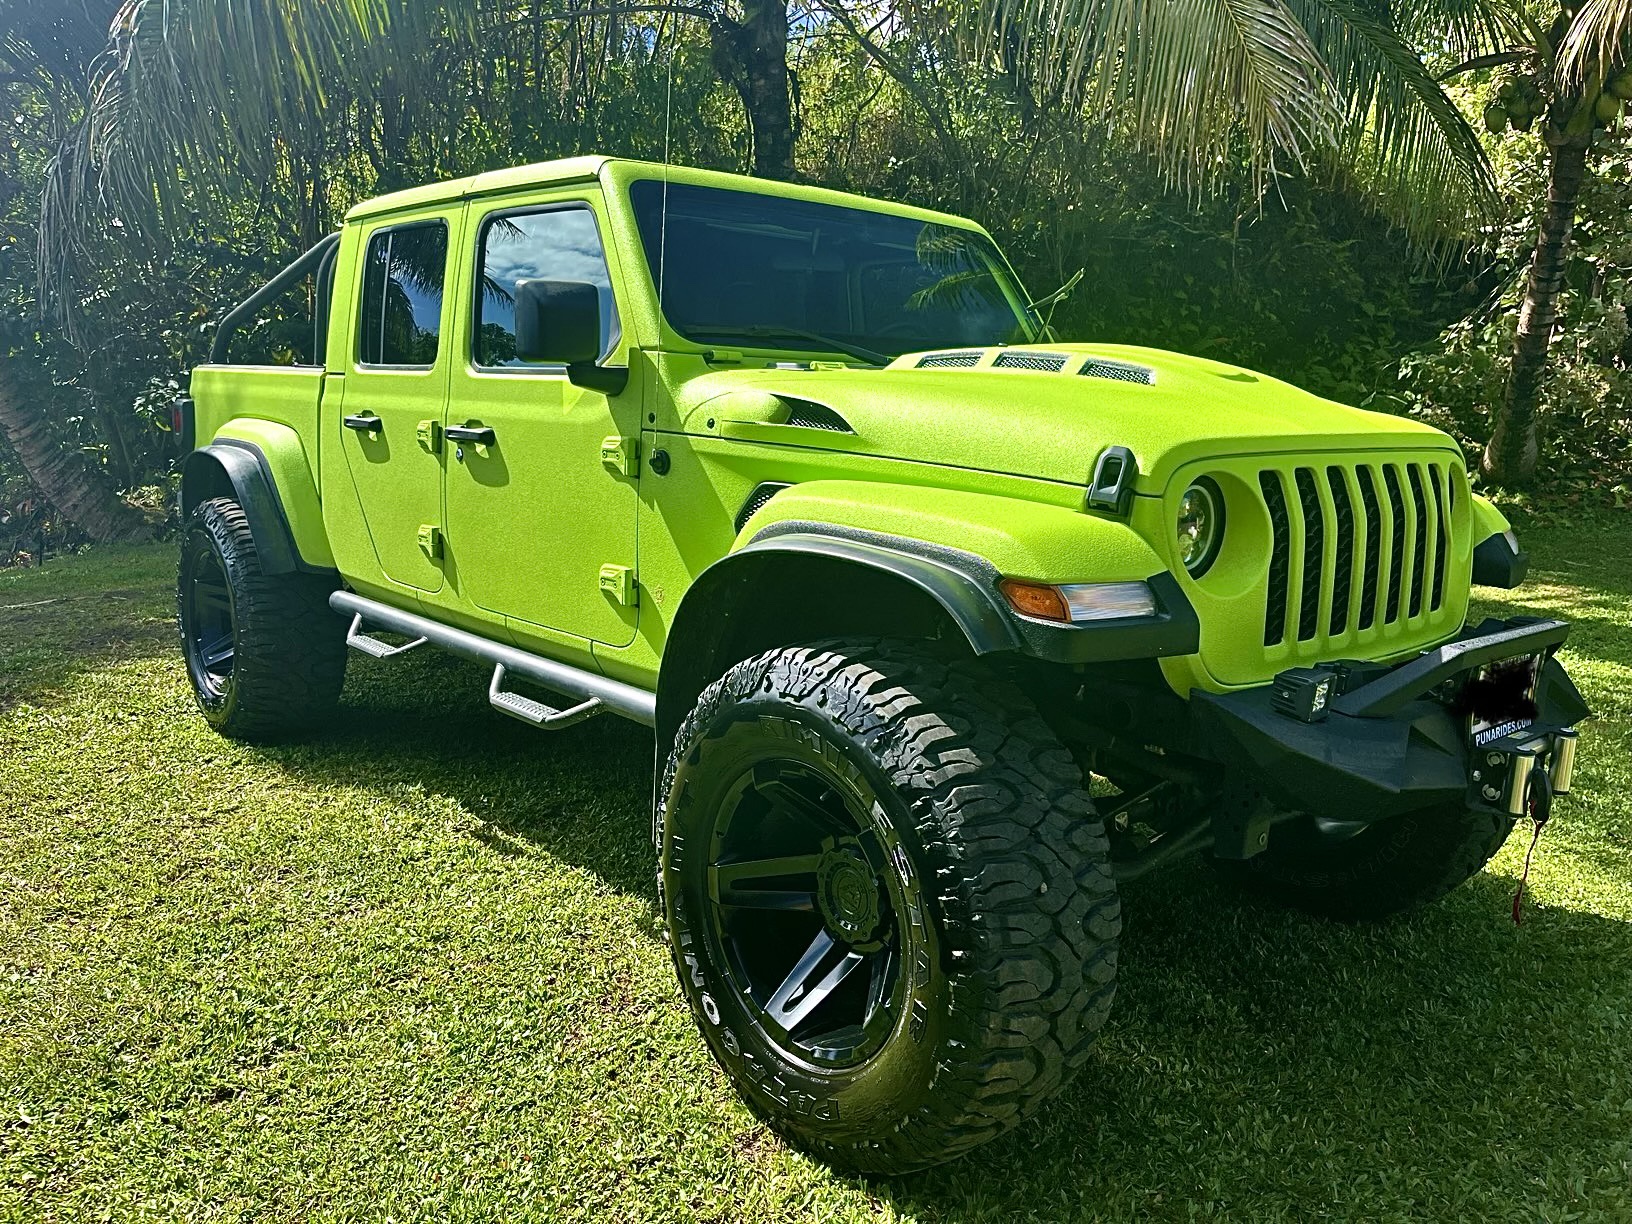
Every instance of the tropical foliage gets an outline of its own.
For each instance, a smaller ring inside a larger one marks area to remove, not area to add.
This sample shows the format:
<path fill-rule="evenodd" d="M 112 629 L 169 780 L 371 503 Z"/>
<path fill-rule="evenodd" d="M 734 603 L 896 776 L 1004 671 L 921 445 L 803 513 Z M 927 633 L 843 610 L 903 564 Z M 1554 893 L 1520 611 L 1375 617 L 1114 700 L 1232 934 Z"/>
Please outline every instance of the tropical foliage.
<path fill-rule="evenodd" d="M 1451 426 L 1484 463 L 1488 479 L 1518 483 L 1571 466 L 1605 489 L 1626 481 L 1628 352 L 1613 343 L 1627 294 L 1626 150 L 1618 108 L 1632 0 L 1533 0 L 1181 0 L 1157 6 L 1138 0 L 815 0 L 791 6 L 754 0 L 84 0 L 0 0 L 0 91 L 10 139 L 0 150 L 0 505 L 28 502 L 29 524 L 73 522 L 97 539 L 148 532 L 152 523 L 113 494 L 163 485 L 172 454 L 162 423 L 223 310 L 327 230 L 354 200 L 419 181 L 590 149 L 808 179 L 971 213 L 995 231 L 1035 292 L 1085 276 L 1053 314 L 1062 333 L 1167 345 L 1251 364 L 1342 399 L 1419 413 Z M 268 314 L 251 340 L 276 359 L 291 321 Z"/>

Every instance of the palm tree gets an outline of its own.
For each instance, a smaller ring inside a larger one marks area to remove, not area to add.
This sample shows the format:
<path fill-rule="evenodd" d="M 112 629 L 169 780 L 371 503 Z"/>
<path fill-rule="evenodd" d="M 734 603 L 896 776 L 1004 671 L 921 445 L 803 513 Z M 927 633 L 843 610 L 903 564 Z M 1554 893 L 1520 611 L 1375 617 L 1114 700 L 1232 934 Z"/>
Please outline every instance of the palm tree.
<path fill-rule="evenodd" d="M 1515 65 L 1522 73 L 1503 82 L 1501 96 L 1486 112 L 1486 123 L 1494 132 L 1509 124 L 1526 130 L 1539 117 L 1548 164 L 1548 192 L 1528 270 L 1512 351 L 1507 393 L 1496 414 L 1480 468 L 1493 483 L 1514 486 L 1530 483 L 1540 462 L 1537 413 L 1579 199 L 1589 173 L 1589 155 L 1596 128 L 1607 128 L 1619 119 L 1625 101 L 1632 98 L 1632 0 L 1566 0 L 1549 26 L 1536 21 L 1526 8 L 1507 10 L 1511 46 L 1469 60 L 1450 73 L 1500 65 Z"/>
<path fill-rule="evenodd" d="M 1586 0 L 1545 31 L 1517 0 L 844 0 L 818 0 L 810 12 L 824 14 L 902 84 L 946 140 L 944 122 L 910 63 L 932 63 L 937 72 L 992 72 L 1020 94 L 1027 110 L 1118 131 L 1152 155 L 1174 184 L 1202 190 L 1245 163 L 1267 190 L 1284 173 L 1319 174 L 1351 186 L 1427 245 L 1466 232 L 1495 207 L 1494 181 L 1480 141 L 1431 69 L 1423 50 L 1464 70 L 1523 61 L 1549 97 L 1544 127 L 1553 159 L 1553 192 L 1530 271 L 1507 400 L 1497 411 L 1484 469 L 1495 481 L 1522 481 L 1534 467 L 1535 407 L 1585 155 L 1580 116 L 1626 60 L 1630 0 Z M 169 0 L 163 5 L 124 0 L 113 25 L 113 46 L 92 71 L 91 105 L 47 190 L 42 220 L 42 266 L 61 270 L 87 249 L 100 205 L 112 201 L 129 233 L 161 237 L 197 193 L 244 171 L 263 178 L 287 147 L 310 147 L 340 93 L 364 97 L 409 70 L 426 46 L 481 57 L 485 32 L 522 22 L 573 21 L 647 13 L 708 21 L 716 69 L 740 94 L 750 119 L 756 170 L 781 178 L 791 173 L 793 133 L 786 62 L 788 12 L 779 0 L 663 0 L 349 0 Z M 892 36 L 929 47 L 923 55 L 897 57 Z"/>
<path fill-rule="evenodd" d="M 34 330 L 28 317 L 31 307 L 24 296 L 0 302 L 0 333 L 0 430 L 37 492 L 96 542 L 150 537 L 151 529 L 144 518 L 120 498 L 104 471 L 61 442 L 44 409 L 53 401 L 40 393 L 50 379 L 25 377 Z M 40 6 L 32 0 L 0 0 L 0 94 L 19 111 L 38 114 L 42 131 L 66 130 L 82 106 L 86 64 L 102 45 L 114 0 L 69 0 L 61 6 Z M 22 184 L 0 184 L 0 200 Z M 15 155 L 0 174 L 16 173 Z"/>
<path fill-rule="evenodd" d="M 412 140 L 418 82 L 484 66 L 460 80 L 491 100 L 496 41 L 526 28 L 603 26 L 601 58 L 652 48 L 661 33 L 655 29 L 618 41 L 624 18 L 691 18 L 706 24 L 717 72 L 740 96 L 749 122 L 755 171 L 768 177 L 791 178 L 794 125 L 786 54 L 789 34 L 787 4 L 765 0 L 322 0 L 120 0 L 110 26 L 108 49 L 90 66 L 90 105 L 54 164 L 42 201 L 41 261 L 53 305 L 76 271 L 89 266 L 110 204 L 120 220 L 121 236 L 161 247 L 214 192 L 271 181 L 299 158 L 315 197 L 323 160 L 306 152 L 325 148 L 339 117 L 358 110 L 356 139 L 375 163 L 382 189 L 395 189 Z"/>
<path fill-rule="evenodd" d="M 132 506 L 122 500 L 103 473 L 87 464 L 77 452 L 62 445 L 19 380 L 15 378 L 11 362 L 0 362 L 0 425 L 25 472 L 41 495 L 96 543 L 151 539 L 152 527 Z"/>

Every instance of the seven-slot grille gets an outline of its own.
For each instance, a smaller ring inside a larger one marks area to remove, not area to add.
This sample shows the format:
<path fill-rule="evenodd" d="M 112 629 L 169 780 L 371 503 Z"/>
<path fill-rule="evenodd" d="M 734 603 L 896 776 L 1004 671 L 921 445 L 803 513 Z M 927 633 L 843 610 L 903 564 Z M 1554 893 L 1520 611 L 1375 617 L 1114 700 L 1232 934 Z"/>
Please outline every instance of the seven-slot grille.
<path fill-rule="evenodd" d="M 1446 461 L 1405 460 L 1379 463 L 1304 465 L 1259 471 L 1259 483 L 1273 529 L 1263 633 L 1265 646 L 1311 641 L 1320 635 L 1364 634 L 1441 609 L 1446 599 L 1447 558 L 1449 553 L 1457 483 Z"/>

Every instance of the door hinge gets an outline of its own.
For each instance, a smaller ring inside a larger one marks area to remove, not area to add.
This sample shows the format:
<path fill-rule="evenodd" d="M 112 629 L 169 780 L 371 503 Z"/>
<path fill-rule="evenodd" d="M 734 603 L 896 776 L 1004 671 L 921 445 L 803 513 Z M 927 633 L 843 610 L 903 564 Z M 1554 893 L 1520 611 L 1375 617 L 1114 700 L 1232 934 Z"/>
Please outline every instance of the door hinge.
<path fill-rule="evenodd" d="M 599 573 L 599 587 L 602 592 L 608 594 L 618 603 L 625 606 L 635 606 L 637 602 L 637 586 L 633 567 L 616 564 L 606 564 L 601 567 Z"/>
<path fill-rule="evenodd" d="M 419 445 L 428 452 L 433 454 L 441 452 L 442 447 L 442 427 L 440 423 L 434 420 L 422 420 L 417 424 L 416 434 Z"/>
<path fill-rule="evenodd" d="M 601 443 L 601 460 L 604 465 L 627 477 L 636 476 L 638 469 L 638 438 L 632 437 L 606 436 Z"/>
<path fill-rule="evenodd" d="M 441 529 L 435 525 L 426 524 L 419 527 L 417 535 L 419 547 L 433 560 L 440 559 L 443 553 L 443 535 Z"/>

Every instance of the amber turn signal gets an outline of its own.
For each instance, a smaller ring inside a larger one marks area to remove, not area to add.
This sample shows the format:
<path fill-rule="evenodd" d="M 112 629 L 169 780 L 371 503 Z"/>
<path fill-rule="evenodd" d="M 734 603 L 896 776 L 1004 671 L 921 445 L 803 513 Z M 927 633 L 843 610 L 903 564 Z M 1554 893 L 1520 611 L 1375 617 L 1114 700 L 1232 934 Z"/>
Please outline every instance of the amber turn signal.
<path fill-rule="evenodd" d="M 1000 589 L 1005 598 L 1014 610 L 1024 616 L 1061 623 L 1071 623 L 1070 611 L 1062 592 L 1055 586 L 1008 578 L 1000 582 Z"/>

